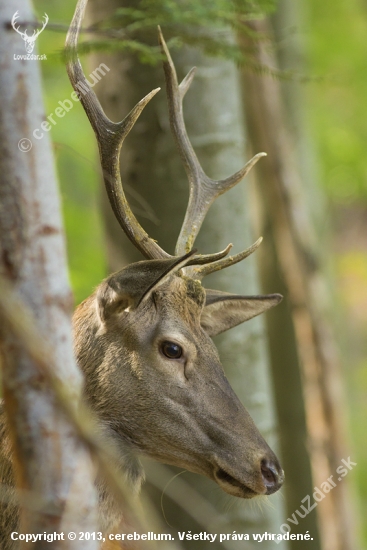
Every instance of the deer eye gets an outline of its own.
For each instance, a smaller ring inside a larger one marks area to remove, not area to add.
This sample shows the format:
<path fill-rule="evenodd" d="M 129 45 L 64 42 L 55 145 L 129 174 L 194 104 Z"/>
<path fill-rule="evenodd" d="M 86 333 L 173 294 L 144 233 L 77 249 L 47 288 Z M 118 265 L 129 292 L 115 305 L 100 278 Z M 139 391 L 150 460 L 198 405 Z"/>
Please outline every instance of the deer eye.
<path fill-rule="evenodd" d="M 183 351 L 181 346 L 172 342 L 166 341 L 164 341 L 161 345 L 161 350 L 162 352 L 167 358 L 172 359 L 179 359 L 182 355 Z"/>

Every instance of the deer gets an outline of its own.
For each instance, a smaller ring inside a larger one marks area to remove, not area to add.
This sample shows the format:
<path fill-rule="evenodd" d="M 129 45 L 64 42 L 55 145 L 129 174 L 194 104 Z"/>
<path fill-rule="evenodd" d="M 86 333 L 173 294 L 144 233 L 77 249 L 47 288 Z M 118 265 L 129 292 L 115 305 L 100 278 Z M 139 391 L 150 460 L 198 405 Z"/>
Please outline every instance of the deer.
<path fill-rule="evenodd" d="M 202 280 L 205 276 L 244 260 L 258 248 L 261 238 L 244 251 L 228 257 L 232 245 L 217 253 L 199 254 L 193 246 L 208 209 L 215 199 L 241 181 L 264 153 L 257 154 L 240 170 L 224 180 L 212 180 L 205 174 L 193 149 L 186 130 L 183 113 L 183 100 L 194 76 L 193 68 L 179 85 L 172 58 L 159 28 L 159 40 L 162 50 L 171 128 L 189 180 L 190 194 L 186 213 L 173 256 L 164 250 L 147 234 L 134 215 L 125 196 L 121 180 L 119 155 L 122 144 L 146 105 L 160 89 L 155 89 L 144 97 L 121 122 L 113 122 L 106 116 L 98 99 L 85 77 L 77 52 L 78 39 L 88 0 L 79 0 L 66 39 L 67 70 L 70 81 L 82 104 L 97 139 L 104 183 L 114 213 L 122 229 L 144 258 L 105 278 L 92 294 L 77 307 L 73 317 L 75 356 L 84 376 L 84 397 L 96 415 L 102 432 L 119 452 L 119 466 L 133 490 L 138 492 L 145 475 L 139 458 L 143 456 L 208 477 L 229 495 L 245 499 L 276 493 L 283 484 L 284 474 L 277 457 L 267 444 L 227 380 L 212 338 L 266 311 L 279 303 L 283 297 L 278 294 L 250 296 L 233 294 L 203 287 Z M 98 475 L 96 481 L 99 494 L 100 529 L 107 532 L 117 527 L 122 520 L 120 506 Z M 13 480 L 5 427 L 3 419 L 0 425 L 2 448 L 0 468 L 3 480 Z M 6 521 L 0 517 L 0 525 L 9 533 L 16 528 L 16 513 L 7 512 Z M 9 539 L 3 532 L 4 550 L 10 550 Z M 81 94 L 80 85 L 88 92 Z"/>
<path fill-rule="evenodd" d="M 20 29 L 19 25 L 16 27 L 16 22 L 19 17 L 19 11 L 17 10 L 13 16 L 11 23 L 15 31 L 21 36 L 25 43 L 26 53 L 31 54 L 34 49 L 35 43 L 38 37 L 45 28 L 49 20 L 48 16 L 45 12 L 42 28 L 38 30 L 34 29 L 32 37 L 27 35 L 27 28 L 23 33 Z"/>

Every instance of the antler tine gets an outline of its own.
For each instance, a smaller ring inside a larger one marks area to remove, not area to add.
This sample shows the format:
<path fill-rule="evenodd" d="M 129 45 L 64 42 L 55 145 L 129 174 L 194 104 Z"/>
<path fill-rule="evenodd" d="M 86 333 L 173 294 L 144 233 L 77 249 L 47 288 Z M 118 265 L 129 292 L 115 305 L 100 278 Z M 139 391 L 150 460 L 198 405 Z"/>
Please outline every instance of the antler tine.
<path fill-rule="evenodd" d="M 220 260 L 226 256 L 227 256 L 229 252 L 233 246 L 231 242 L 225 249 L 217 253 L 208 254 L 204 255 L 200 254 L 196 255 L 188 262 L 187 262 L 186 266 L 203 265 Z"/>
<path fill-rule="evenodd" d="M 14 14 L 12 18 L 11 23 L 15 31 L 22 36 L 26 35 L 26 32 L 24 32 L 20 31 L 20 25 L 16 26 L 16 23 L 19 17 L 19 11 L 17 10 Z"/>
<path fill-rule="evenodd" d="M 163 64 L 165 73 L 171 129 L 173 133 L 188 176 L 190 187 L 190 194 L 188 207 L 176 247 L 176 255 L 183 254 L 191 249 L 209 208 L 216 198 L 239 183 L 262 156 L 266 156 L 266 153 L 260 153 L 256 155 L 240 170 L 228 178 L 221 180 L 214 180 L 208 177 L 204 172 L 193 149 L 188 137 L 183 116 L 183 99 L 193 79 L 195 70 L 191 70 L 179 86 L 174 65 L 160 28 L 158 29 L 159 41 L 166 58 Z M 228 261 L 227 266 L 235 260 Z M 206 269 L 209 270 L 209 264 Z"/>
<path fill-rule="evenodd" d="M 38 29 L 35 29 L 33 34 L 35 37 L 35 38 L 39 36 L 39 35 L 45 28 L 49 20 L 49 18 L 47 14 L 45 13 L 43 17 L 44 19 L 44 21 L 41 29 L 37 30 Z"/>
<path fill-rule="evenodd" d="M 207 275 L 214 272 L 236 264 L 246 258 L 254 252 L 258 248 L 264 238 L 260 237 L 254 244 L 245 250 L 233 256 L 216 261 L 203 266 L 199 268 L 191 268 L 190 276 L 192 276 L 192 278 L 200 280 Z"/>
<path fill-rule="evenodd" d="M 105 114 L 97 97 L 86 79 L 80 62 L 77 55 L 77 47 L 79 32 L 88 0 L 79 0 L 66 39 L 67 69 L 72 86 L 77 93 L 96 135 L 98 143 L 103 174 L 105 185 L 110 202 L 118 222 L 130 240 L 142 253 L 148 259 L 166 258 L 170 257 L 143 229 L 132 212 L 127 201 L 122 187 L 119 164 L 119 155 L 122 144 L 142 111 L 151 98 L 158 92 L 159 88 L 155 89 L 142 99 L 122 121 L 117 123 L 112 122 Z"/>

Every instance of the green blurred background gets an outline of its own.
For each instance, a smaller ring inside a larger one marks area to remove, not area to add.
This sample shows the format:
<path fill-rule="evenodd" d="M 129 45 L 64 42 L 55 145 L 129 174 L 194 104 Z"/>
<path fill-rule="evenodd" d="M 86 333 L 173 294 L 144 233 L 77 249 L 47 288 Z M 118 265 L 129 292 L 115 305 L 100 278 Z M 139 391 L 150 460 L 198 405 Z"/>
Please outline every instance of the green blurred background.
<path fill-rule="evenodd" d="M 367 441 L 366 432 L 367 374 L 366 343 L 367 313 L 367 50 L 367 2 L 354 0 L 304 0 L 303 6 L 302 26 L 289 28 L 289 35 L 298 34 L 303 44 L 306 61 L 304 72 L 303 94 L 308 130 L 315 145 L 318 179 L 326 198 L 325 212 L 332 231 L 332 267 L 338 315 L 337 326 L 342 354 L 349 413 L 348 422 L 353 459 L 359 466 L 350 474 L 363 519 L 367 513 Z M 81 106 L 74 103 L 73 109 L 52 128 L 52 136 L 64 211 L 71 280 L 77 304 L 85 298 L 106 274 L 106 258 L 104 253 L 103 230 L 100 209 L 100 171 L 95 139 Z M 41 63 L 44 82 L 45 117 L 55 111 L 59 101 L 69 98 L 72 91 L 61 57 L 66 28 L 72 17 L 75 0 L 34 0 L 35 10 L 40 19 L 46 10 L 50 18 L 50 24 L 38 41 L 38 52 L 47 54 L 48 60 Z M 364 548 L 367 548 L 367 529 L 365 524 Z"/>

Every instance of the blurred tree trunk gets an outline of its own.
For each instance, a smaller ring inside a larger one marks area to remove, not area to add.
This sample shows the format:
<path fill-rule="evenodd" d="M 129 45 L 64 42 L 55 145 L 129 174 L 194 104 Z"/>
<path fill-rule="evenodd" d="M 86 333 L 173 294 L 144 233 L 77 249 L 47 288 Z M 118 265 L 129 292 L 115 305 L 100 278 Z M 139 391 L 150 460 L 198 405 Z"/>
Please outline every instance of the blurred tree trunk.
<path fill-rule="evenodd" d="M 150 235 L 158 240 L 161 246 L 172 253 L 184 215 L 188 197 L 188 186 L 185 174 L 170 133 L 162 69 L 138 65 L 137 61 L 125 55 L 108 58 L 105 54 L 93 58 L 92 67 L 104 60 L 111 70 L 96 89 L 108 116 L 114 120 L 120 120 L 143 95 L 159 85 L 164 88 L 147 107 L 123 147 L 121 164 L 122 180 L 137 214 L 144 208 L 145 218 L 139 218 Z M 206 58 L 197 51 L 186 48 L 174 57 L 180 80 L 194 64 L 199 67 L 193 84 L 185 99 L 185 117 L 189 134 L 203 166 L 210 176 L 221 179 L 239 169 L 245 162 L 243 124 L 241 113 L 239 74 L 231 62 Z M 256 318 L 245 325 L 232 330 L 217 341 L 224 367 L 235 390 L 250 412 L 260 430 L 273 448 L 277 451 L 277 423 L 272 394 L 272 385 L 268 368 L 267 345 L 263 319 Z M 223 523 L 211 525 L 212 532 L 277 533 L 284 520 L 282 495 L 270 496 L 271 504 L 260 509 L 252 503 L 230 498 L 205 478 L 186 473 L 184 479 L 209 499 L 220 515 Z M 196 244 L 200 251 L 206 253 L 221 250 L 230 242 L 234 242 L 236 252 L 250 245 L 253 241 L 250 229 L 246 182 L 221 197 L 212 207 Z M 232 292 L 251 294 L 259 293 L 255 259 L 251 257 L 244 262 L 207 278 L 204 285 Z M 142 258 L 124 237 L 112 214 L 109 206 L 105 202 L 104 209 L 110 266 L 115 271 L 128 263 Z M 166 512 L 168 522 L 179 530 L 191 529 L 194 533 L 203 530 L 203 526 L 194 522 L 172 502 Z M 118 0 L 92 0 L 90 16 L 92 22 L 99 21 L 108 16 L 121 4 Z M 135 202 L 136 196 L 144 197 L 150 207 Z M 200 548 L 215 548 L 218 544 L 202 542 Z M 274 548 L 274 543 L 262 542 L 264 548 Z M 253 548 L 253 543 L 241 543 L 241 548 Z M 129 195 L 129 188 L 133 190 L 135 196 Z M 287 548 L 286 542 L 277 547 Z"/>
<path fill-rule="evenodd" d="M 269 156 L 258 168 L 258 187 L 261 197 L 263 227 L 268 239 L 262 258 L 262 280 L 267 291 L 277 278 L 289 303 L 290 315 L 283 315 L 282 324 L 274 311 L 268 317 L 272 361 L 276 383 L 277 404 L 282 430 L 282 448 L 288 474 L 287 497 L 288 517 L 301 508 L 301 500 L 314 492 L 313 486 L 320 488 L 332 474 L 336 486 L 318 504 L 314 511 L 301 520 L 298 527 L 289 524 L 293 532 L 310 530 L 314 539 L 312 548 L 327 550 L 343 550 L 355 548 L 345 481 L 341 482 L 336 471 L 342 460 L 348 458 L 343 432 L 344 410 L 338 361 L 334 340 L 330 328 L 330 314 L 327 310 L 328 292 L 323 272 L 325 243 L 317 240 L 316 235 L 320 236 L 320 210 L 325 218 L 321 200 L 317 200 L 317 188 L 312 183 L 310 166 L 299 160 L 295 143 L 300 144 L 302 117 L 295 85 L 281 86 L 280 81 L 269 76 L 259 76 L 246 72 L 244 76 L 245 101 L 251 144 L 254 151 L 265 150 Z M 263 40 L 253 46 L 258 63 L 277 69 L 277 62 L 269 40 Z M 296 8 L 291 2 L 283 1 L 276 19 L 276 27 L 285 26 Z M 288 44 L 281 59 L 297 58 L 300 49 Z M 251 29 L 264 33 L 270 33 L 271 27 L 265 22 L 251 22 Z M 303 155 L 312 158 L 312 150 L 303 148 Z M 317 541 L 316 518 L 319 524 L 321 541 Z M 312 478 L 306 452 L 307 448 L 311 459 Z M 292 415 L 292 421 L 286 421 Z"/>
<path fill-rule="evenodd" d="M 50 141 L 46 135 L 42 141 L 33 140 L 33 148 L 29 138 L 33 139 L 32 131 L 40 127 L 44 114 L 39 65 L 34 61 L 21 61 L 13 59 L 14 54 L 25 55 L 24 41 L 10 26 L 11 18 L 18 9 L 23 21 L 32 21 L 32 9 L 28 0 L 0 0 L 0 23 L 2 30 L 0 47 L 1 71 L 0 133 L 1 137 L 0 162 L 0 273 L 32 313 L 43 340 L 49 344 L 56 377 L 73 389 L 75 404 L 81 397 L 82 378 L 73 357 L 71 327 L 72 296 L 67 277 L 66 257 L 58 194 Z M 0 538 L 2 548 L 9 548 L 11 530 L 17 530 L 21 533 L 50 533 L 66 531 L 95 531 L 97 518 L 97 501 L 93 480 L 94 475 L 89 453 L 80 442 L 74 430 L 59 409 L 48 383 L 31 357 L 27 346 L 16 334 L 2 311 L 1 336 L 2 374 L 4 405 L 14 461 L 16 465 L 15 477 L 16 485 L 23 497 L 19 530 L 13 521 L 18 516 L 12 515 L 12 503 L 1 501 Z M 1 481 L 8 484 L 11 480 L 4 477 L 9 466 L 10 444 L 4 433 L 3 417 L 1 423 L 2 446 L 1 453 L 9 453 L 2 462 Z M 53 541 L 53 548 L 73 549 L 80 546 L 79 541 Z M 98 541 L 88 541 L 83 544 L 88 549 L 98 548 Z M 49 547 L 50 543 L 45 540 L 36 542 L 37 549 Z M 28 543 L 22 542 L 21 548 L 28 547 Z"/>

